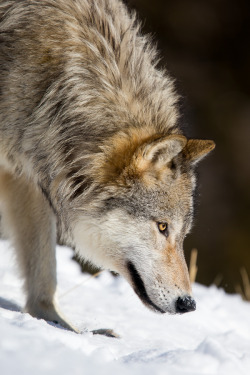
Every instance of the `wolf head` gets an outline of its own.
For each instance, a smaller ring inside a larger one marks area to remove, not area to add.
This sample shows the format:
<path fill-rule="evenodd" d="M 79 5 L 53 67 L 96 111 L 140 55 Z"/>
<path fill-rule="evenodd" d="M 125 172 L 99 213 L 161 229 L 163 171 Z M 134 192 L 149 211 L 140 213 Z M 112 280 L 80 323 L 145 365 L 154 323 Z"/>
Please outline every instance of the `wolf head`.
<path fill-rule="evenodd" d="M 73 230 L 74 240 L 79 253 L 101 267 L 107 268 L 117 272 L 125 277 L 145 305 L 154 310 L 161 312 L 178 313 L 190 311 L 195 309 L 195 303 L 191 296 L 191 287 L 183 250 L 183 242 L 192 225 L 193 211 L 193 198 L 195 186 L 194 165 L 214 148 L 214 142 L 206 140 L 188 140 L 182 135 L 175 134 L 167 135 L 150 134 L 150 132 L 134 129 L 135 130 L 120 133 L 114 136 L 112 140 L 102 146 L 100 153 L 95 155 L 92 165 L 91 173 L 95 176 L 97 189 L 95 195 L 89 201 L 89 210 L 95 212 L 98 206 L 98 213 L 78 218 Z"/>

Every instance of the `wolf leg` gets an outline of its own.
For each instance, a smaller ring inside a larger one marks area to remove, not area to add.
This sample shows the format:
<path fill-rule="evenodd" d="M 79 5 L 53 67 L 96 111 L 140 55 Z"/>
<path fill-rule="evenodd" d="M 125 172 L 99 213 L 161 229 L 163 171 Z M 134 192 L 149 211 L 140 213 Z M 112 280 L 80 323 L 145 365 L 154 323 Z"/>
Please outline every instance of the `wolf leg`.
<path fill-rule="evenodd" d="M 47 201 L 39 190 L 29 181 L 22 177 L 16 178 L 0 169 L 0 193 L 2 218 L 4 231 L 8 237 L 11 239 L 16 250 L 18 263 L 25 281 L 24 284 L 27 295 L 27 302 L 25 307 L 25 311 L 38 318 L 57 323 L 68 329 L 77 331 L 73 326 L 66 321 L 58 310 L 55 302 L 56 280 L 56 260 L 55 256 L 56 234 L 56 219 Z"/>

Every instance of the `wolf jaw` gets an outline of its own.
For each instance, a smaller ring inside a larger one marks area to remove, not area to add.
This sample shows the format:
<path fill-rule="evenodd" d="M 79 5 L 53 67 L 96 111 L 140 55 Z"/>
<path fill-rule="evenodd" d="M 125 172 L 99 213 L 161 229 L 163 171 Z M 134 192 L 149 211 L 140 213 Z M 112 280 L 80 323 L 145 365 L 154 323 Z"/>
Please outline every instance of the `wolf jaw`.
<path fill-rule="evenodd" d="M 154 311 L 162 313 L 166 312 L 160 308 L 153 303 L 149 297 L 142 279 L 139 274 L 132 262 L 128 261 L 127 263 L 127 267 L 132 280 L 133 288 L 136 293 L 145 305 L 150 308 Z"/>

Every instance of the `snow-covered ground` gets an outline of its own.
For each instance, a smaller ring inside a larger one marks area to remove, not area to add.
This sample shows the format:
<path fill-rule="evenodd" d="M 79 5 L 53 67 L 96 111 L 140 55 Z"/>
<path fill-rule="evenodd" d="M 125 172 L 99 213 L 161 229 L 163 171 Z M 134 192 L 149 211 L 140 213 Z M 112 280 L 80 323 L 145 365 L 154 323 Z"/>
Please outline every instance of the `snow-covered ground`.
<path fill-rule="evenodd" d="M 122 278 L 114 278 L 106 271 L 97 278 L 91 278 L 85 274 L 81 274 L 79 266 L 71 260 L 72 251 L 66 248 L 58 248 L 58 296 L 62 310 L 71 322 L 75 324 L 84 333 L 78 334 L 64 330 L 20 312 L 24 302 L 24 296 L 21 290 L 21 282 L 17 275 L 14 255 L 7 242 L 0 241 L 0 375 L 33 375 L 48 374 L 73 375 L 77 374 L 88 375 L 110 374 L 163 375 L 204 374 L 233 375 L 250 374 L 250 304 L 242 301 L 239 296 L 230 296 L 215 287 L 208 288 L 197 284 L 194 285 L 194 293 L 197 303 L 197 311 L 188 314 L 172 316 L 155 314 L 147 310 L 141 303 L 127 283 Z M 92 334 L 88 331 L 101 328 L 111 328 L 121 335 L 120 340 Z"/>

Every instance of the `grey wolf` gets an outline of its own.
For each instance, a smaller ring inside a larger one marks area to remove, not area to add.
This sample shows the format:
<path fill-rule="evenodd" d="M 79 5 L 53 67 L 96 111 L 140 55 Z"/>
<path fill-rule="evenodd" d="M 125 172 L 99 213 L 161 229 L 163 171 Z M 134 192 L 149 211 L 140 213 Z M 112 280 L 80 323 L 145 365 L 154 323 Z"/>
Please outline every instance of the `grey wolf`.
<path fill-rule="evenodd" d="M 196 183 L 194 166 L 214 148 L 214 141 L 187 139 L 180 129 L 178 100 L 173 81 L 167 72 L 157 67 L 158 54 L 148 37 L 142 35 L 135 14 L 128 11 L 120 0 L 3 0 L 0 6 L 0 191 L 3 228 L 15 247 L 27 297 L 25 310 L 35 317 L 57 322 L 68 329 L 75 329 L 62 315 L 56 303 L 56 270 L 55 249 L 56 241 L 72 247 L 83 258 L 101 267 L 117 272 L 126 278 L 145 305 L 157 312 L 181 313 L 195 310 L 195 305 L 183 252 L 183 242 L 192 225 L 193 211 L 193 195 Z"/>

